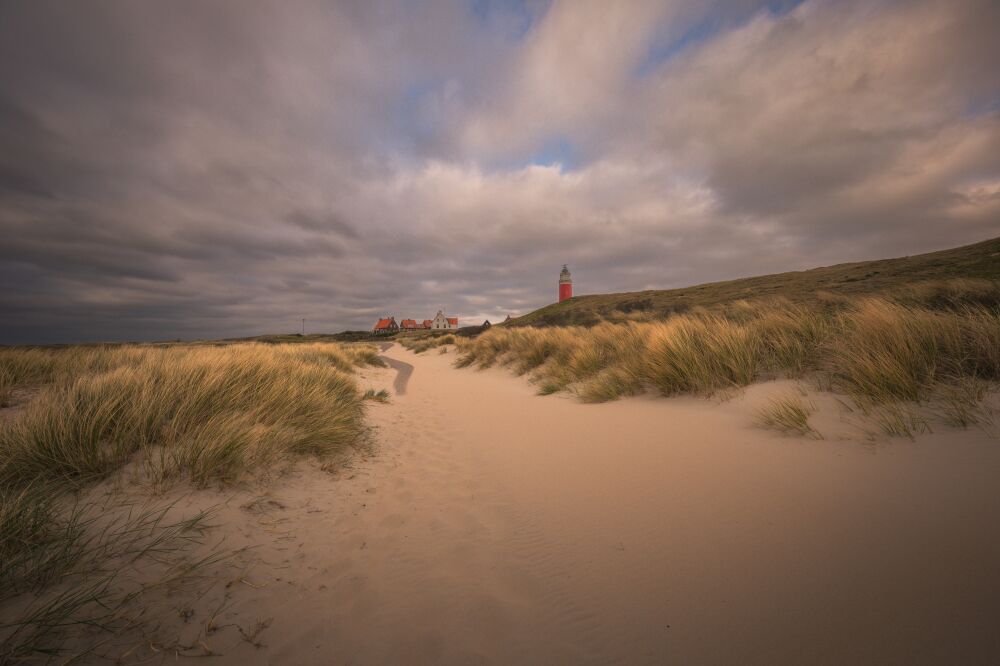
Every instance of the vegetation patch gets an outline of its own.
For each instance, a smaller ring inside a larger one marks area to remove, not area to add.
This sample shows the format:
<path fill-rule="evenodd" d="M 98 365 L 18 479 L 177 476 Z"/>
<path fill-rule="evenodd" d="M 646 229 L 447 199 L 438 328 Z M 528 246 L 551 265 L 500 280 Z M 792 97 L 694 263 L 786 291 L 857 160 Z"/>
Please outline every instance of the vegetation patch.
<path fill-rule="evenodd" d="M 442 334 L 411 335 L 398 337 L 397 340 L 402 346 L 418 354 L 426 351 L 430 349 L 456 344 L 458 338 L 453 333 Z"/>
<path fill-rule="evenodd" d="M 665 395 L 689 394 L 704 395 L 769 379 L 811 377 L 821 386 L 847 395 L 888 434 L 909 437 L 930 427 L 900 404 L 932 406 L 948 424 L 960 427 L 984 423 L 990 418 L 982 404 L 1000 380 L 1000 305 L 1000 283 L 976 279 L 902 288 L 881 297 L 853 297 L 822 293 L 811 305 L 783 299 L 738 300 L 715 309 L 698 308 L 660 320 L 604 322 L 592 327 L 495 327 L 473 340 L 461 342 L 456 367 L 503 365 L 518 374 L 529 374 L 542 395 L 566 390 L 589 402 L 600 402 L 649 390 Z M 800 415 L 785 404 L 771 411 L 781 411 L 788 429 Z"/>
<path fill-rule="evenodd" d="M 883 404 L 871 409 L 868 413 L 882 434 L 892 437 L 904 437 L 912 440 L 918 434 L 931 432 L 930 425 L 915 405 L 904 403 Z"/>
<path fill-rule="evenodd" d="M 21 490 L 0 490 L 0 600 L 13 612 L 0 627 L 0 663 L 14 663 L 60 656 L 78 658 L 89 650 L 77 641 L 74 654 L 66 653 L 65 642 L 73 635 L 113 634 L 137 626 L 148 594 L 157 588 L 177 588 L 195 577 L 198 571 L 229 556 L 217 547 L 197 560 L 190 556 L 191 547 L 203 543 L 210 511 L 177 518 L 171 504 L 123 505 L 112 496 L 100 501 L 87 501 L 72 497 L 59 497 L 55 487 L 36 484 Z"/>
<path fill-rule="evenodd" d="M 653 321 L 674 315 L 689 313 L 698 308 L 724 308 L 743 299 L 785 299 L 796 304 L 819 305 L 830 295 L 835 299 L 879 296 L 934 309 L 976 307 L 1000 307 L 1000 291 L 995 287 L 1000 278 L 1000 237 L 975 244 L 916 256 L 853 263 L 711 283 L 677 289 L 575 296 L 571 299 L 552 304 L 499 325 L 503 327 L 534 326 L 592 326 L 603 321 Z"/>
<path fill-rule="evenodd" d="M 136 345 L 51 348 L 10 348 L 0 350 L 0 389 L 35 387 L 34 396 L 0 424 L 0 604 L 16 612 L 0 629 L 0 662 L 60 654 L 65 637 L 75 632 L 118 631 L 134 624 L 129 611 L 150 584 L 131 585 L 121 577 L 132 566 L 159 571 L 163 583 L 184 579 L 220 553 L 194 563 L 187 556 L 191 545 L 200 542 L 207 515 L 176 516 L 169 506 L 133 506 L 115 492 L 101 503 L 81 499 L 93 483 L 129 465 L 156 488 L 182 480 L 200 487 L 262 474 L 271 466 L 303 456 L 328 457 L 356 444 L 363 435 L 364 398 L 351 375 L 359 365 L 382 365 L 375 347 L 369 345 L 244 343 L 228 345 Z"/>
<path fill-rule="evenodd" d="M 773 399 L 758 411 L 757 422 L 761 427 L 775 429 L 787 434 L 822 439 L 822 435 L 809 425 L 809 418 L 815 411 L 815 407 L 796 396 L 786 396 Z"/>
<path fill-rule="evenodd" d="M 249 344 L 218 347 L 127 347 L 91 350 L 10 350 L 0 353 L 0 361 L 22 381 L 48 382 L 36 397 L 0 431 L 0 487 L 26 479 L 57 480 L 72 487 L 97 479 L 119 468 L 141 454 L 155 480 L 186 476 L 202 485 L 213 479 L 231 480 L 240 474 L 293 455 L 332 453 L 356 441 L 362 429 L 362 402 L 350 372 L 358 365 L 378 359 L 372 350 L 330 345 L 266 345 Z"/>
<path fill-rule="evenodd" d="M 11 406 L 14 384 L 14 376 L 5 368 L 0 367 L 0 408 L 5 408 Z"/>
<path fill-rule="evenodd" d="M 363 399 L 381 403 L 389 403 L 390 393 L 385 389 L 381 389 L 377 391 L 370 387 L 363 395 Z"/>

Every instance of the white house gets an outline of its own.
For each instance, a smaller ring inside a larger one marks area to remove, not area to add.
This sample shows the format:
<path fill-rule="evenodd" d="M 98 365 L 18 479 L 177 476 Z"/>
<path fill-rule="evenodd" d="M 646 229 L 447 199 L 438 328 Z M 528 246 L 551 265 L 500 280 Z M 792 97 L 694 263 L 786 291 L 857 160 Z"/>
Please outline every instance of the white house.
<path fill-rule="evenodd" d="M 444 315 L 443 312 L 439 310 L 433 320 L 432 320 L 430 328 L 435 329 L 458 329 L 458 318 L 449 318 Z"/>

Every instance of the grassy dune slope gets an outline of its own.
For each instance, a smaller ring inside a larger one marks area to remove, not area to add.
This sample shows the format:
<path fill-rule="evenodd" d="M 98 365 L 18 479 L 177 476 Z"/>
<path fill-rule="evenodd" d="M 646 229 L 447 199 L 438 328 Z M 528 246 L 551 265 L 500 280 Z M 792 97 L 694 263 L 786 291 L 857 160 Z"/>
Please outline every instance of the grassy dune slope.
<path fill-rule="evenodd" d="M 458 341 L 458 367 L 503 365 L 520 374 L 528 374 L 542 395 L 567 390 L 586 402 L 602 402 L 653 390 L 664 395 L 709 394 L 774 378 L 811 378 L 817 386 L 847 395 L 858 409 L 877 420 L 885 434 L 910 436 L 927 428 L 923 414 L 932 410 L 948 425 L 964 427 L 994 420 L 988 398 L 1000 384 L 1000 282 L 960 279 L 906 292 L 900 300 L 869 297 L 844 297 L 815 304 L 798 304 L 774 298 L 762 302 L 742 301 L 716 312 L 701 308 L 660 321 L 603 323 L 592 327 L 495 327 L 472 341 Z M 807 409 L 789 405 L 779 407 L 771 420 L 806 434 Z"/>
<path fill-rule="evenodd" d="M 653 390 L 665 395 L 711 393 L 774 378 L 811 378 L 821 387 L 845 394 L 860 410 L 876 418 L 885 434 L 910 436 L 927 428 L 923 418 L 931 412 L 947 424 L 963 428 L 993 420 L 992 399 L 1000 387 L 1000 242 L 999 238 L 968 246 L 917 256 L 857 263 L 708 284 L 673 290 L 582 296 L 543 308 L 493 329 L 471 341 L 458 341 L 460 367 L 502 365 L 531 377 L 543 394 L 566 390 L 591 403 Z M 761 420 L 781 429 L 809 434 L 807 405 L 778 404 Z"/>
<path fill-rule="evenodd" d="M 604 319 L 632 313 L 642 313 L 652 318 L 660 318 L 698 306 L 711 307 L 743 299 L 756 299 L 780 297 L 799 303 L 815 301 L 818 293 L 829 292 L 846 296 L 855 296 L 879 294 L 915 283 L 959 278 L 1000 280 L 1000 237 L 972 245 L 915 256 L 854 263 L 705 284 L 678 289 L 578 296 L 564 302 L 550 305 L 512 320 L 507 326 L 593 325 Z"/>
<path fill-rule="evenodd" d="M 62 642 L 86 627 L 112 634 L 130 629 L 147 585 L 121 575 L 123 563 L 138 571 L 161 567 L 164 580 L 177 581 L 206 563 L 185 561 L 190 546 L 201 541 L 206 514 L 170 519 L 171 505 L 137 507 L 128 495 L 112 494 L 99 503 L 82 499 L 87 488 L 131 464 L 131 480 L 155 491 L 173 483 L 208 484 L 229 483 L 266 474 L 271 467 L 305 456 L 328 457 L 355 445 L 363 435 L 364 398 L 352 376 L 357 366 L 382 364 L 374 345 L 244 343 L 227 345 L 138 345 L 0 349 L 0 664 L 51 655 L 64 656 Z"/>

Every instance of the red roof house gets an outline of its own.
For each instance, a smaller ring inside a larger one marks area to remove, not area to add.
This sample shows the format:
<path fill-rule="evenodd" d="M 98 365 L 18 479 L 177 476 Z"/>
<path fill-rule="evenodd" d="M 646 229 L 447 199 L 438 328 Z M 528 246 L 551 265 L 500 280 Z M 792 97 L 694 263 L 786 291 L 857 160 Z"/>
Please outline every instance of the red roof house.
<path fill-rule="evenodd" d="M 400 323 L 400 328 L 403 330 L 416 330 L 424 328 L 413 319 L 403 319 Z"/>
<path fill-rule="evenodd" d="M 375 335 L 386 335 L 398 332 L 399 327 L 393 316 L 388 318 L 380 318 L 372 330 Z"/>

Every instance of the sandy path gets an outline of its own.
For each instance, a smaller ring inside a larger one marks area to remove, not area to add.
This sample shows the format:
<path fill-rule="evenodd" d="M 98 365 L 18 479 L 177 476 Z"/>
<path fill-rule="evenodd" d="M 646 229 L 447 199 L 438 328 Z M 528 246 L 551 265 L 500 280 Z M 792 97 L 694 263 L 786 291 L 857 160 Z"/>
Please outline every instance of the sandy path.
<path fill-rule="evenodd" d="M 260 649 L 238 643 L 214 664 L 536 663 L 821 664 L 998 663 L 1000 651 L 996 621 L 1000 616 L 1000 443 L 978 431 L 950 432 L 907 442 L 868 445 L 834 439 L 815 441 L 780 437 L 748 426 L 754 406 L 774 387 L 756 387 L 744 397 L 721 404 L 700 399 L 636 399 L 601 405 L 582 405 L 562 396 L 536 397 L 528 384 L 501 371 L 454 370 L 451 355 L 413 354 L 395 346 L 385 356 L 413 367 L 408 392 L 370 410 L 380 444 L 377 454 L 335 480 L 314 470 L 275 490 L 282 506 L 280 551 L 259 551 L 281 571 L 258 568 L 251 573 L 258 588 L 241 588 L 229 611 L 235 617 L 273 617 Z M 843 427 L 832 400 L 825 433 Z M 394 374 L 384 369 L 371 374 L 371 382 L 390 383 Z"/>

